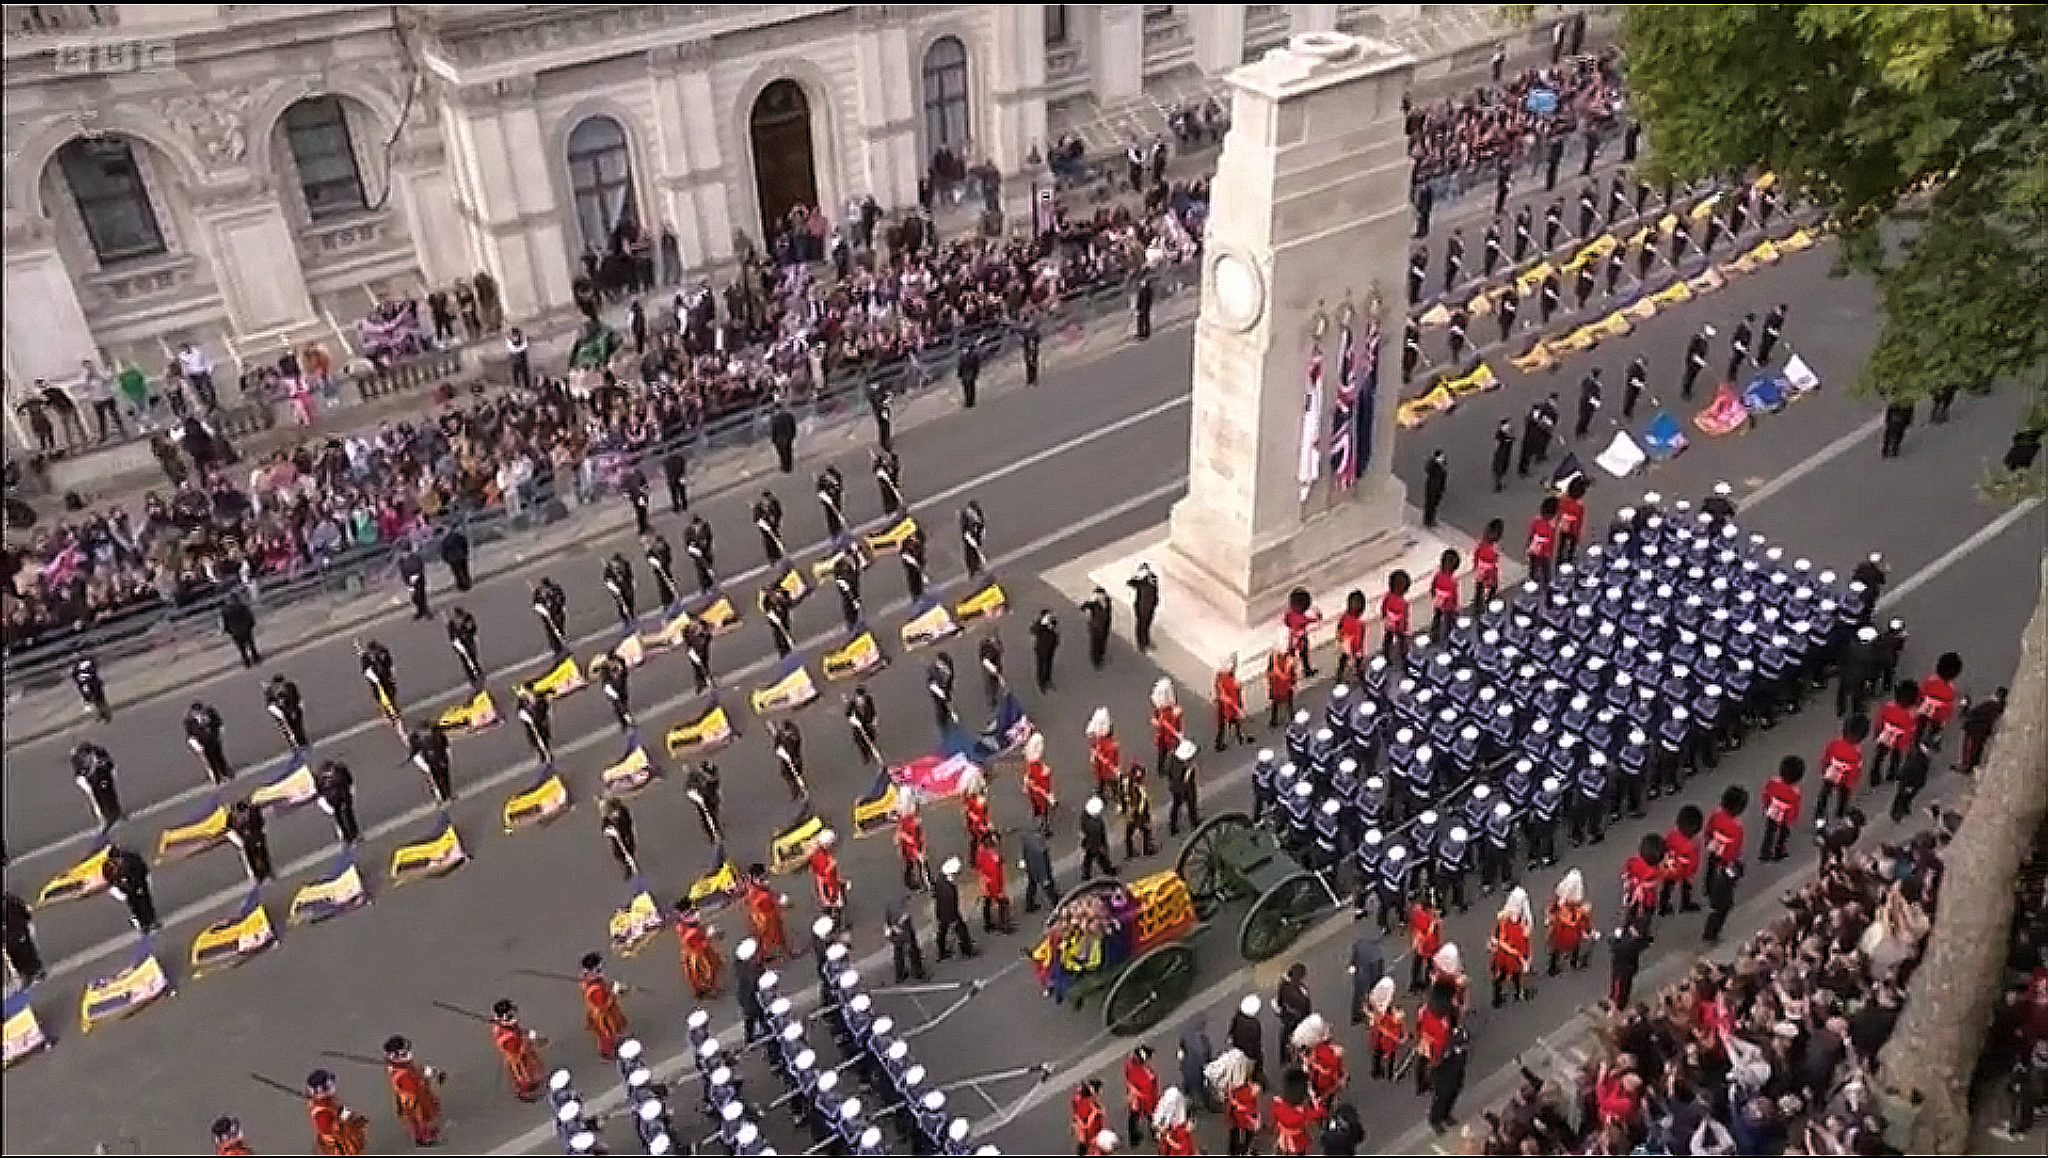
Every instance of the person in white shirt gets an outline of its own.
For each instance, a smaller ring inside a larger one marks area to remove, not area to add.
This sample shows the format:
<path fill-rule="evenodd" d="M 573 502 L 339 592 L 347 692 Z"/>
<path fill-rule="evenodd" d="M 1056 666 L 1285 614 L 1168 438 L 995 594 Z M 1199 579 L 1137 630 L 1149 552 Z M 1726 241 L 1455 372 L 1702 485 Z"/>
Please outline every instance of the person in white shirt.
<path fill-rule="evenodd" d="M 112 380 L 90 360 L 83 360 L 82 364 L 83 374 L 83 389 L 91 406 L 98 433 L 98 441 L 105 442 L 111 437 L 110 428 L 125 435 L 125 426 L 121 419 Z"/>
<path fill-rule="evenodd" d="M 210 413 L 218 407 L 217 396 L 213 380 L 214 365 L 206 353 L 189 341 L 181 344 L 177 353 L 177 361 L 182 375 L 195 394 L 204 410 Z"/>
<path fill-rule="evenodd" d="M 506 346 L 512 383 L 516 389 L 530 390 L 532 386 L 529 347 L 521 329 L 515 327 L 510 332 L 506 340 Z"/>

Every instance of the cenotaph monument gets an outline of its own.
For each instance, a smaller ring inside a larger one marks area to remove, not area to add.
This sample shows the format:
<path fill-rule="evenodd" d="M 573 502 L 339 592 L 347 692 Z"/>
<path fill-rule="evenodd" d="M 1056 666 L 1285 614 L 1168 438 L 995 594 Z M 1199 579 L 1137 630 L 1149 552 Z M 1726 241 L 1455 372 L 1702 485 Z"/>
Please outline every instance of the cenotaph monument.
<path fill-rule="evenodd" d="M 1089 557 L 1049 578 L 1065 592 L 1080 596 L 1096 584 L 1120 598 L 1139 562 L 1161 576 L 1160 661 L 1185 682 L 1206 690 L 1210 673 L 1231 654 L 1251 670 L 1280 639 L 1279 617 L 1292 590 L 1307 589 L 1332 623 L 1348 590 L 1363 590 L 1376 608 L 1388 571 L 1401 566 L 1420 579 L 1433 569 L 1444 544 L 1406 519 L 1405 485 L 1392 473 L 1399 384 L 1378 347 L 1396 352 L 1405 317 L 1405 272 L 1410 234 L 1410 169 L 1402 104 L 1416 61 L 1393 46 L 1334 32 L 1311 32 L 1228 75 L 1233 114 L 1214 182 L 1206 235 L 1201 306 L 1195 332 L 1188 492 L 1165 525 Z"/>

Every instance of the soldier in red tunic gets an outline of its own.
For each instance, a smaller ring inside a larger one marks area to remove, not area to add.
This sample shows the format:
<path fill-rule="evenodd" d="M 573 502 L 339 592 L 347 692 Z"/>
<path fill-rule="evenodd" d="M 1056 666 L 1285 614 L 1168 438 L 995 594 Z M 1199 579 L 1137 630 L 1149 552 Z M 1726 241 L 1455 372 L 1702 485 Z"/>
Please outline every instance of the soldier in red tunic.
<path fill-rule="evenodd" d="M 1025 770 L 1023 781 L 1027 802 L 1041 834 L 1049 837 L 1052 832 L 1052 812 L 1056 804 L 1052 770 L 1045 760 L 1045 741 L 1042 734 L 1034 732 L 1026 741 L 1024 746 Z"/>
<path fill-rule="evenodd" d="M 410 1041 L 401 1036 L 393 1036 L 383 1044 L 387 1075 L 393 1095 L 396 1114 L 418 1147 L 430 1147 L 439 1144 L 441 1128 L 441 1107 L 437 1087 L 447 1079 L 445 1072 L 415 1061 Z"/>
<path fill-rule="evenodd" d="M 1105 799 L 1114 799 L 1122 767 L 1119 744 L 1116 739 L 1110 714 L 1106 708 L 1097 708 L 1085 729 L 1089 742 L 1091 770 L 1097 787 L 1096 794 Z"/>
<path fill-rule="evenodd" d="M 930 877 L 926 839 L 915 804 L 901 800 L 896 807 L 895 843 L 902 862 L 904 887 L 911 891 L 921 891 L 929 885 Z"/>
<path fill-rule="evenodd" d="M 1151 693 L 1152 713 L 1152 727 L 1156 754 L 1154 770 L 1155 774 L 1163 773 L 1167 756 L 1178 747 L 1184 738 L 1185 721 L 1183 711 L 1177 702 L 1177 698 L 1171 679 L 1161 678 L 1155 685 Z"/>
<path fill-rule="evenodd" d="M 1161 1098 L 1161 1081 L 1151 1064 L 1152 1050 L 1145 1046 L 1138 1046 L 1126 1058 L 1123 1068 L 1123 1078 L 1126 1089 L 1127 1117 L 1127 1136 L 1131 1144 L 1136 1145 L 1144 1140 L 1146 1127 L 1150 1124 Z"/>

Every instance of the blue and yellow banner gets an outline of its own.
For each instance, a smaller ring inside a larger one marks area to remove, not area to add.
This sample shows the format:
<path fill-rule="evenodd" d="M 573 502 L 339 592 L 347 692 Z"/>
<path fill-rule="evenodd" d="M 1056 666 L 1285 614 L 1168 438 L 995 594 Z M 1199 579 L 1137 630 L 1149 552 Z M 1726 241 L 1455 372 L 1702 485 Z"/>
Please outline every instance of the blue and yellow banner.
<path fill-rule="evenodd" d="M 566 785 L 550 763 L 541 769 L 533 783 L 509 799 L 503 808 L 502 821 L 507 834 L 548 823 L 569 810 L 570 802 Z"/>
<path fill-rule="evenodd" d="M 699 909 L 716 910 L 736 899 L 742 890 L 742 882 L 722 843 L 714 850 L 710 869 L 694 880 L 689 887 L 687 894 L 690 904 Z"/>
<path fill-rule="evenodd" d="M 151 942 L 147 938 L 137 945 L 134 956 L 126 967 L 111 976 L 95 979 L 86 986 L 81 1001 L 81 1031 L 87 1033 L 103 1022 L 124 1018 L 173 993 L 171 982 Z"/>
<path fill-rule="evenodd" d="M 274 945 L 278 939 L 258 891 L 252 890 L 242 907 L 234 916 L 208 926 L 197 935 L 192 946 L 190 959 L 193 975 L 197 977 L 219 969 L 237 966 Z"/>
<path fill-rule="evenodd" d="M 684 611 L 679 611 L 665 619 L 661 627 L 645 637 L 647 645 L 659 649 L 668 650 L 681 647 L 684 642 L 684 636 L 693 620 L 692 616 Z"/>
<path fill-rule="evenodd" d="M 901 640 L 906 650 L 914 650 L 938 643 L 959 634 L 961 628 L 948 608 L 935 597 L 928 594 L 913 607 L 910 617 L 901 627 Z"/>
<path fill-rule="evenodd" d="M 287 923 L 290 927 L 318 923 L 354 910 L 369 903 L 370 897 L 352 852 L 345 850 L 327 876 L 303 886 L 294 894 L 288 909 Z"/>
<path fill-rule="evenodd" d="M 304 806 L 318 797 L 317 785 L 312 771 L 297 756 L 290 756 L 280 774 L 254 791 L 248 799 L 258 808 L 281 814 Z"/>
<path fill-rule="evenodd" d="M 415 881 L 442 876 L 465 864 L 468 858 L 458 833 L 450 818 L 443 814 L 438 819 L 434 834 L 424 841 L 399 847 L 393 852 L 388 879 L 394 887 Z"/>
<path fill-rule="evenodd" d="M 111 846 L 103 843 L 82 861 L 51 879 L 38 894 L 37 906 L 42 907 L 98 894 L 109 887 L 104 872 Z"/>
<path fill-rule="evenodd" d="M 226 843 L 228 828 L 228 811 L 216 794 L 209 794 L 208 801 L 194 819 L 184 824 L 166 829 L 160 836 L 156 860 L 159 864 L 200 854 Z"/>
<path fill-rule="evenodd" d="M 603 771 L 601 779 L 605 792 L 612 796 L 627 796 L 642 790 L 657 778 L 658 771 L 642 745 L 637 732 L 628 736 L 628 749 L 620 760 Z"/>
<path fill-rule="evenodd" d="M 815 583 L 822 584 L 832 581 L 841 558 L 850 555 L 857 569 L 865 570 L 873 560 L 860 541 L 848 534 L 842 533 L 823 557 L 812 564 L 811 573 Z"/>
<path fill-rule="evenodd" d="M 856 798 L 852 810 L 852 826 L 856 837 L 864 837 L 893 828 L 900 797 L 899 789 L 885 767 L 877 776 L 868 793 Z"/>
<path fill-rule="evenodd" d="M 640 667 L 646 660 L 646 649 L 640 636 L 636 631 L 625 634 L 606 654 L 630 667 Z"/>
<path fill-rule="evenodd" d="M 757 715 L 765 716 L 778 712 L 797 710 L 816 700 L 820 693 L 802 658 L 794 655 L 782 661 L 771 681 L 751 692 L 751 705 Z"/>
<path fill-rule="evenodd" d="M 697 619 L 704 621 L 715 635 L 721 635 L 736 629 L 742 622 L 741 617 L 731 599 L 720 590 L 715 589 L 701 600 L 701 605 L 691 614 Z"/>
<path fill-rule="evenodd" d="M 628 898 L 624 906 L 613 913 L 608 924 L 609 939 L 614 953 L 631 957 L 653 940 L 665 928 L 666 917 L 643 880 L 636 877 L 630 882 Z"/>
<path fill-rule="evenodd" d="M 452 706 L 441 713 L 437 720 L 438 725 L 442 730 L 458 732 L 476 732 L 496 724 L 501 719 L 490 692 L 480 689 L 466 702 Z"/>
<path fill-rule="evenodd" d="M 787 595 L 792 606 L 800 604 L 814 589 L 801 570 L 785 562 L 780 571 L 772 582 L 763 590 L 758 598 L 761 605 L 765 610 L 768 591 L 778 589 Z"/>
<path fill-rule="evenodd" d="M 573 656 L 566 656 L 550 670 L 527 685 L 537 695 L 550 699 L 566 696 L 586 686 L 587 682 Z"/>
<path fill-rule="evenodd" d="M 861 677 L 886 665 L 887 659 L 873 633 L 865 624 L 857 624 L 851 637 L 842 645 L 826 653 L 823 659 L 823 669 L 827 680 L 840 680 Z"/>
<path fill-rule="evenodd" d="M 812 813 L 807 804 L 794 820 L 771 839 L 769 854 L 769 869 L 779 875 L 795 872 L 803 869 L 808 858 L 828 829 L 823 819 Z"/>
<path fill-rule="evenodd" d="M 4 1068 L 10 1068 L 49 1047 L 53 1043 L 41 1026 L 30 999 L 30 992 L 25 989 L 5 996 L 4 1005 L 4 1044 Z"/>
<path fill-rule="evenodd" d="M 1002 587 L 993 578 L 985 579 L 979 588 L 955 604 L 955 615 L 959 623 L 964 625 L 1001 617 L 1007 610 L 1007 599 Z"/>
<path fill-rule="evenodd" d="M 917 530 L 917 523 L 910 515 L 903 515 L 892 525 L 880 532 L 868 534 L 864 538 L 865 547 L 872 554 L 895 553 Z"/>
<path fill-rule="evenodd" d="M 697 719 L 676 725 L 669 730 L 666 737 L 666 745 L 669 754 L 672 758 L 692 751 L 707 754 L 723 748 L 731 742 L 735 735 L 728 713 L 717 700 L 713 699 L 702 714 Z"/>

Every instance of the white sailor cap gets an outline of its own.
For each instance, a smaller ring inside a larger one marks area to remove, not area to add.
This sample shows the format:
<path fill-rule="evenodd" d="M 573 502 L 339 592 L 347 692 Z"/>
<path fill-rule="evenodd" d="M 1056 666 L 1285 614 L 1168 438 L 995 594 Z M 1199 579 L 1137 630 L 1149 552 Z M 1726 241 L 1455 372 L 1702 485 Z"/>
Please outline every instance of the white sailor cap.
<path fill-rule="evenodd" d="M 569 1141 L 569 1153 L 578 1155 L 595 1153 L 597 1142 L 597 1136 L 591 1131 L 580 1131 L 572 1136 Z"/>
<path fill-rule="evenodd" d="M 1440 820 L 1440 816 L 1435 810 L 1431 809 L 1421 813 L 1418 819 L 1419 823 L 1425 827 L 1437 825 Z"/>
<path fill-rule="evenodd" d="M 1561 791 L 1562 786 L 1559 780 L 1555 776 L 1547 777 L 1542 781 L 1540 786 L 1542 791 L 1546 793 L 1556 793 Z"/>
<path fill-rule="evenodd" d="M 948 859 L 941 865 L 941 872 L 942 876 L 950 878 L 958 875 L 962 867 L 961 861 L 956 856 Z"/>
<path fill-rule="evenodd" d="M 1448 839 L 1454 843 L 1461 843 L 1469 841 L 1469 834 L 1466 829 L 1461 826 L 1454 825 L 1450 830 L 1448 834 Z"/>
<path fill-rule="evenodd" d="M 866 993 L 859 993 L 850 999 L 848 1004 L 853 1011 L 864 1013 L 872 1006 L 871 997 Z"/>
<path fill-rule="evenodd" d="M 1380 829 L 1374 828 L 1369 830 L 1364 834 L 1363 841 L 1366 845 L 1376 846 L 1384 842 L 1384 837 Z"/>
<path fill-rule="evenodd" d="M 1319 809 L 1326 816 L 1336 816 L 1341 812 L 1342 802 L 1335 798 L 1325 799 Z"/>
<path fill-rule="evenodd" d="M 674 1153 L 674 1141 L 667 1132 L 658 1134 L 647 1142 L 648 1154 L 661 1158 Z"/>
<path fill-rule="evenodd" d="M 1493 807 L 1493 815 L 1500 817 L 1506 817 L 1512 814 L 1514 808 L 1506 799 L 1495 803 Z"/>
<path fill-rule="evenodd" d="M 1388 849 L 1385 855 L 1387 860 L 1394 861 L 1398 861 L 1407 857 L 1407 851 L 1404 846 L 1397 844 Z"/>
<path fill-rule="evenodd" d="M 1175 757 L 1183 762 L 1195 759 L 1198 749 L 1192 741 L 1184 740 L 1174 751 Z"/>
<path fill-rule="evenodd" d="M 862 1107 L 860 1101 L 856 1096 L 845 1100 L 840 1106 L 839 1115 L 842 1120 L 849 1121 L 857 1119 L 860 1115 Z"/>
<path fill-rule="evenodd" d="M 829 1094 L 839 1083 L 839 1074 L 834 1070 L 827 1069 L 819 1074 L 816 1084 L 818 1090 L 822 1093 Z"/>
<path fill-rule="evenodd" d="M 629 1064 L 637 1060 L 644 1051 L 644 1047 L 638 1039 L 629 1039 L 619 1045 L 616 1052 L 619 1062 L 623 1064 Z"/>
<path fill-rule="evenodd" d="M 665 1112 L 665 1107 L 659 1099 L 649 1098 L 640 1102 L 636 1110 L 636 1114 L 643 1122 L 652 1123 L 658 1121 Z"/>
<path fill-rule="evenodd" d="M 1310 713 L 1304 709 L 1296 712 L 1291 723 L 1298 725 L 1307 725 L 1311 721 Z"/>
<path fill-rule="evenodd" d="M 714 1037 L 699 1044 L 698 1051 L 699 1060 L 708 1061 L 716 1057 L 719 1053 L 721 1048 L 719 1043 Z M 558 1090 L 562 1087 L 556 1087 Z"/>
<path fill-rule="evenodd" d="M 792 1006 L 786 997 L 778 997 L 771 1004 L 769 1008 L 770 1013 L 778 1018 L 787 1016 Z"/>
<path fill-rule="evenodd" d="M 1305 800 L 1313 796 L 1314 786 L 1311 782 L 1304 780 L 1296 784 L 1293 790 L 1294 795 Z"/>
<path fill-rule="evenodd" d="M 725 1086 L 731 1084 L 733 1077 L 730 1067 L 722 1065 L 713 1070 L 708 1080 L 712 1086 Z"/>
<path fill-rule="evenodd" d="M 907 1090 L 922 1084 L 927 1076 L 927 1072 L 923 1066 L 918 1064 L 912 1064 L 904 1073 L 902 1079 L 903 1084 Z M 892 1059 L 900 1055 L 891 1054 Z M 899 1041 L 896 1045 L 903 1045 Z"/>
<path fill-rule="evenodd" d="M 842 961 L 850 954 L 847 946 L 843 943 L 835 942 L 826 949 L 826 958 L 829 963 L 837 963 Z"/>
<path fill-rule="evenodd" d="M 882 1135 L 879 1127 L 869 1126 L 863 1131 L 858 1143 L 863 1149 L 872 1150 L 879 1148 L 882 1142 Z"/>
<path fill-rule="evenodd" d="M 1726 481 L 1716 482 L 1713 488 L 1713 494 L 1724 497 L 1732 495 L 1732 487 Z"/>
<path fill-rule="evenodd" d="M 556 1109 L 556 1119 L 558 1123 L 567 1124 L 578 1121 L 582 1113 L 582 1105 L 579 1101 L 571 1099 L 560 1103 Z"/>
<path fill-rule="evenodd" d="M 570 1088 L 574 1077 L 568 1069 L 559 1069 L 550 1074 L 549 1085 L 551 1091 L 560 1093 Z"/>
<path fill-rule="evenodd" d="M 779 983 L 779 975 L 772 970 L 763 973 L 757 983 L 758 988 L 764 991 L 773 990 Z"/>
<path fill-rule="evenodd" d="M 1434 754 L 1431 746 L 1425 744 L 1417 747 L 1414 753 L 1414 762 L 1418 765 L 1427 765 L 1433 760 Z"/>
<path fill-rule="evenodd" d="M 908 1056 L 908 1047 L 906 1042 L 899 1040 L 891 1041 L 883 1055 L 893 1061 L 900 1061 Z"/>
<path fill-rule="evenodd" d="M 853 989 L 858 987 L 860 980 L 858 972 L 852 969 L 848 969 L 836 976 L 835 983 L 840 989 Z"/>
<path fill-rule="evenodd" d="M 636 1090 L 645 1088 L 651 1085 L 653 1077 L 652 1071 L 643 1066 L 633 1069 L 627 1076 L 626 1083 L 629 1089 Z"/>
<path fill-rule="evenodd" d="M 701 1029 L 708 1025 L 709 1019 L 708 1011 L 699 1008 L 692 1011 L 686 1020 L 687 1027 L 691 1029 Z"/>
<path fill-rule="evenodd" d="M 814 922 L 812 928 L 814 936 L 821 938 L 829 937 L 833 933 L 834 924 L 832 919 L 828 916 L 820 916 Z"/>
<path fill-rule="evenodd" d="M 1316 742 L 1326 744 L 1334 740 L 1334 735 L 1333 730 L 1327 727 L 1323 727 L 1316 731 L 1313 738 Z"/>

